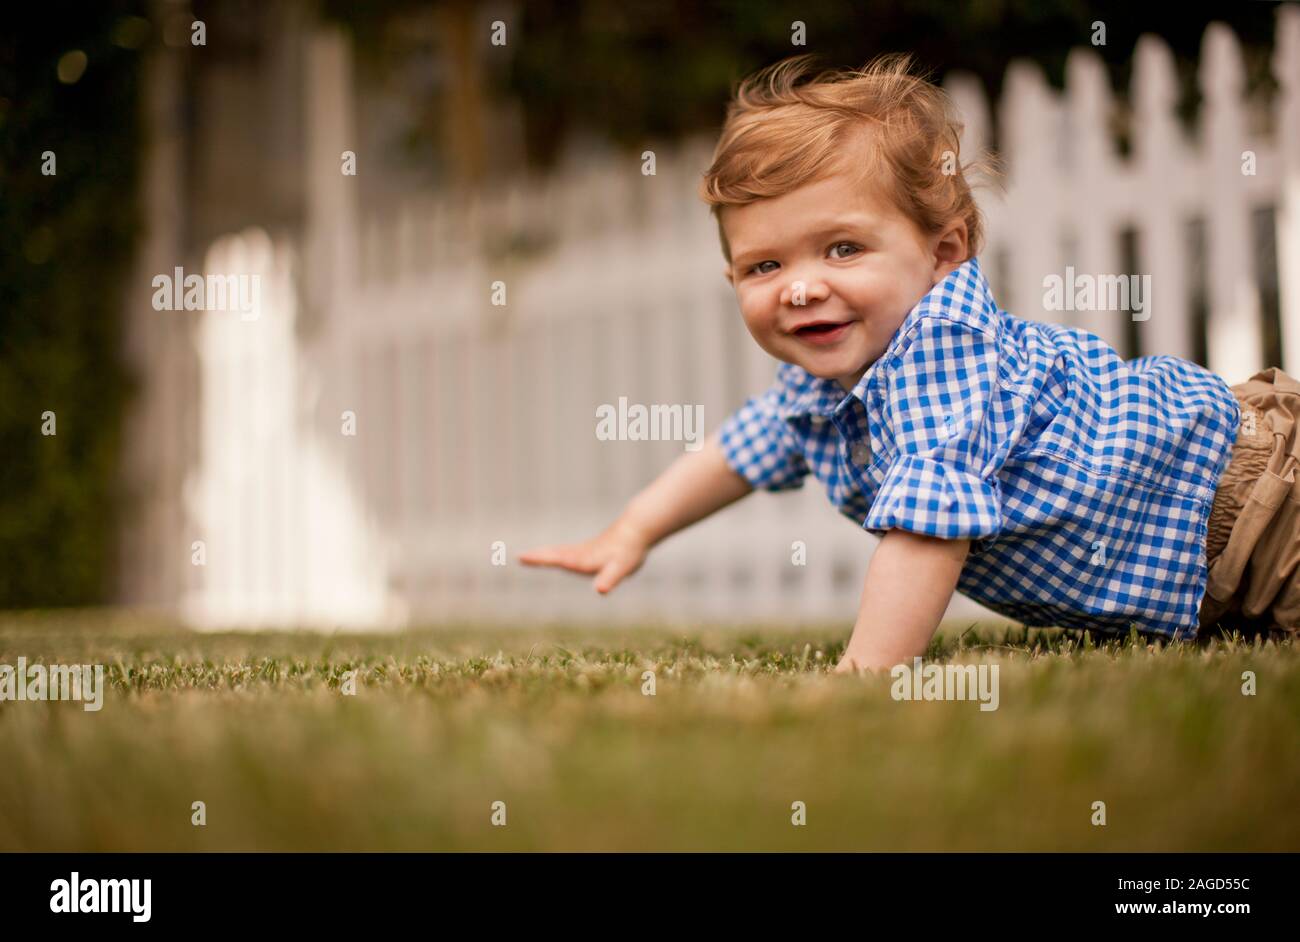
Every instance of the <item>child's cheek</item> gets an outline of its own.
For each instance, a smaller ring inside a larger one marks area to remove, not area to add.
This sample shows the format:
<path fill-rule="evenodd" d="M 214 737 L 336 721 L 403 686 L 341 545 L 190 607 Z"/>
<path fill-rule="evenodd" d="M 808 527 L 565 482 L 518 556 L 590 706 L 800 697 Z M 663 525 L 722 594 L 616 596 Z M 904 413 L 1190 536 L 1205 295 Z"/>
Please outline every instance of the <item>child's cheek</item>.
<path fill-rule="evenodd" d="M 754 331 L 769 331 L 775 328 L 775 307 L 763 293 L 750 290 L 741 296 L 740 303 L 742 315 L 747 325 Z"/>
<path fill-rule="evenodd" d="M 760 310 L 752 304 L 742 304 L 741 308 L 742 318 L 749 332 L 757 339 L 770 330 L 768 323 L 769 319 L 765 318 Z"/>

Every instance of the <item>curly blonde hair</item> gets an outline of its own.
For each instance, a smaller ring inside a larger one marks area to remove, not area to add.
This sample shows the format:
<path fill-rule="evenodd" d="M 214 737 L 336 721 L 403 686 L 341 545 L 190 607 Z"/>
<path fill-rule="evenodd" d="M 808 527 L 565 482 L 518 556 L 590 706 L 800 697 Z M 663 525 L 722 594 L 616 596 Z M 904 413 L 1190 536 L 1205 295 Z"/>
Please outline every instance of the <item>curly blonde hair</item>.
<path fill-rule="evenodd" d="M 807 54 L 784 59 L 745 78 L 734 93 L 712 162 L 701 183 L 700 194 L 717 220 L 724 256 L 730 264 L 730 251 L 721 222 L 721 209 L 781 195 L 846 167 L 860 174 L 864 183 L 877 180 L 892 203 L 927 235 L 936 235 L 955 219 L 966 221 L 968 258 L 978 254 L 984 241 L 984 221 L 966 179 L 966 171 L 978 169 L 997 175 L 996 159 L 989 155 L 964 167 L 959 164 L 961 123 L 947 94 L 924 76 L 912 74 L 912 57 L 906 53 L 878 56 L 862 68 L 825 71 L 805 82 L 815 58 Z"/>

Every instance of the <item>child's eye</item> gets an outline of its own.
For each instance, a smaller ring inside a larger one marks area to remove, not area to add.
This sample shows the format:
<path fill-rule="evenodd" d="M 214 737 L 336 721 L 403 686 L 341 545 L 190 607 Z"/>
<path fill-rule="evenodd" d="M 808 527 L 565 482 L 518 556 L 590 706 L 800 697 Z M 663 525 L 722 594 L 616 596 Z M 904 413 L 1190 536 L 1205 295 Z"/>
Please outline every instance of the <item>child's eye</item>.
<path fill-rule="evenodd" d="M 777 265 L 777 263 L 771 260 L 765 260 L 751 266 L 749 270 L 752 273 L 765 274 L 769 272 L 759 270 L 761 266 L 769 264 Z"/>
<path fill-rule="evenodd" d="M 851 249 L 853 253 L 857 253 L 858 248 L 855 244 L 847 242 L 840 242 L 831 247 L 832 256 L 840 247 L 844 247 L 846 246 Z M 842 256 L 833 256 L 836 257 L 844 257 Z"/>

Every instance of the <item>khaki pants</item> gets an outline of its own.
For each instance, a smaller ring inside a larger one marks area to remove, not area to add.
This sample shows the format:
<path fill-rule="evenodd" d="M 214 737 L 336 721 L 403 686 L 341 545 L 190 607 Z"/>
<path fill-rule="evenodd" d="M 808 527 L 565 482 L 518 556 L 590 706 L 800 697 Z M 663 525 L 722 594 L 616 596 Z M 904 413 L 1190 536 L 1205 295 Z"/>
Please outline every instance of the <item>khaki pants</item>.
<path fill-rule="evenodd" d="M 1270 368 L 1231 388 L 1241 405 L 1242 419 L 1230 462 L 1219 482 L 1209 520 L 1207 540 L 1208 587 L 1200 612 L 1200 635 L 1204 638 L 1218 629 L 1239 629 L 1246 633 L 1300 633 L 1300 482 L 1296 479 L 1300 457 L 1300 382 L 1276 368 Z"/>

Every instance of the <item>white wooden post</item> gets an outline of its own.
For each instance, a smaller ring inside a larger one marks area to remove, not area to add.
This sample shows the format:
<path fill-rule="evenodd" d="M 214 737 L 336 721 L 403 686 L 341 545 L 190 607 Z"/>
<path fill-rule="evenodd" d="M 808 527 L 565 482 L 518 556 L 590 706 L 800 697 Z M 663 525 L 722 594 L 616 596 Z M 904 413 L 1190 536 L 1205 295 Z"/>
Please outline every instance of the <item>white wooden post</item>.
<path fill-rule="evenodd" d="M 1172 56 L 1166 43 L 1150 34 L 1138 39 L 1132 91 L 1135 103 L 1133 133 L 1136 186 L 1133 191 L 1142 198 L 1142 239 L 1139 246 L 1140 268 L 1151 275 L 1152 293 L 1150 319 L 1140 326 L 1146 354 L 1171 354 L 1189 359 L 1194 352 L 1186 254 L 1184 193 L 1188 174 L 1185 143 L 1174 113 L 1177 90 Z"/>
<path fill-rule="evenodd" d="M 1253 280 L 1251 227 L 1242 171 L 1242 153 L 1245 148 L 1245 110 L 1243 106 L 1244 71 L 1236 38 L 1226 26 L 1215 22 L 1208 27 L 1203 41 L 1200 80 L 1205 102 L 1201 148 L 1204 192 L 1212 195 L 1205 205 L 1209 262 L 1209 367 L 1231 383 L 1243 382 L 1264 365 L 1259 318 L 1259 294 Z"/>
<path fill-rule="evenodd" d="M 1039 67 L 1019 60 L 1009 67 L 1005 82 L 1000 122 L 1007 155 L 1009 186 L 1004 223 L 1012 264 L 1010 291 L 1010 310 L 1022 317 L 1066 324 L 1065 313 L 1046 311 L 1042 303 L 1044 278 L 1050 274 L 1063 275 L 1056 264 L 1058 225 L 1058 179 L 1056 123 L 1060 120 Z"/>
<path fill-rule="evenodd" d="M 1123 178 L 1110 137 L 1108 119 L 1112 104 L 1107 77 L 1100 57 L 1091 48 L 1076 48 L 1068 55 L 1065 110 L 1067 121 L 1062 130 L 1066 137 L 1060 150 L 1066 160 L 1055 168 L 1057 177 L 1068 182 L 1065 188 L 1067 209 L 1063 216 L 1074 252 L 1063 257 L 1064 263 L 1082 275 L 1123 274 L 1118 247 L 1119 222 L 1125 219 L 1123 201 L 1115 199 L 1118 182 Z M 1065 312 L 1066 321 L 1096 334 L 1117 350 L 1125 351 L 1125 334 L 1122 319 L 1129 316 L 1126 312 L 1107 309 L 1099 302 L 1096 310 Z M 1054 270 L 1064 277 L 1063 266 Z"/>

